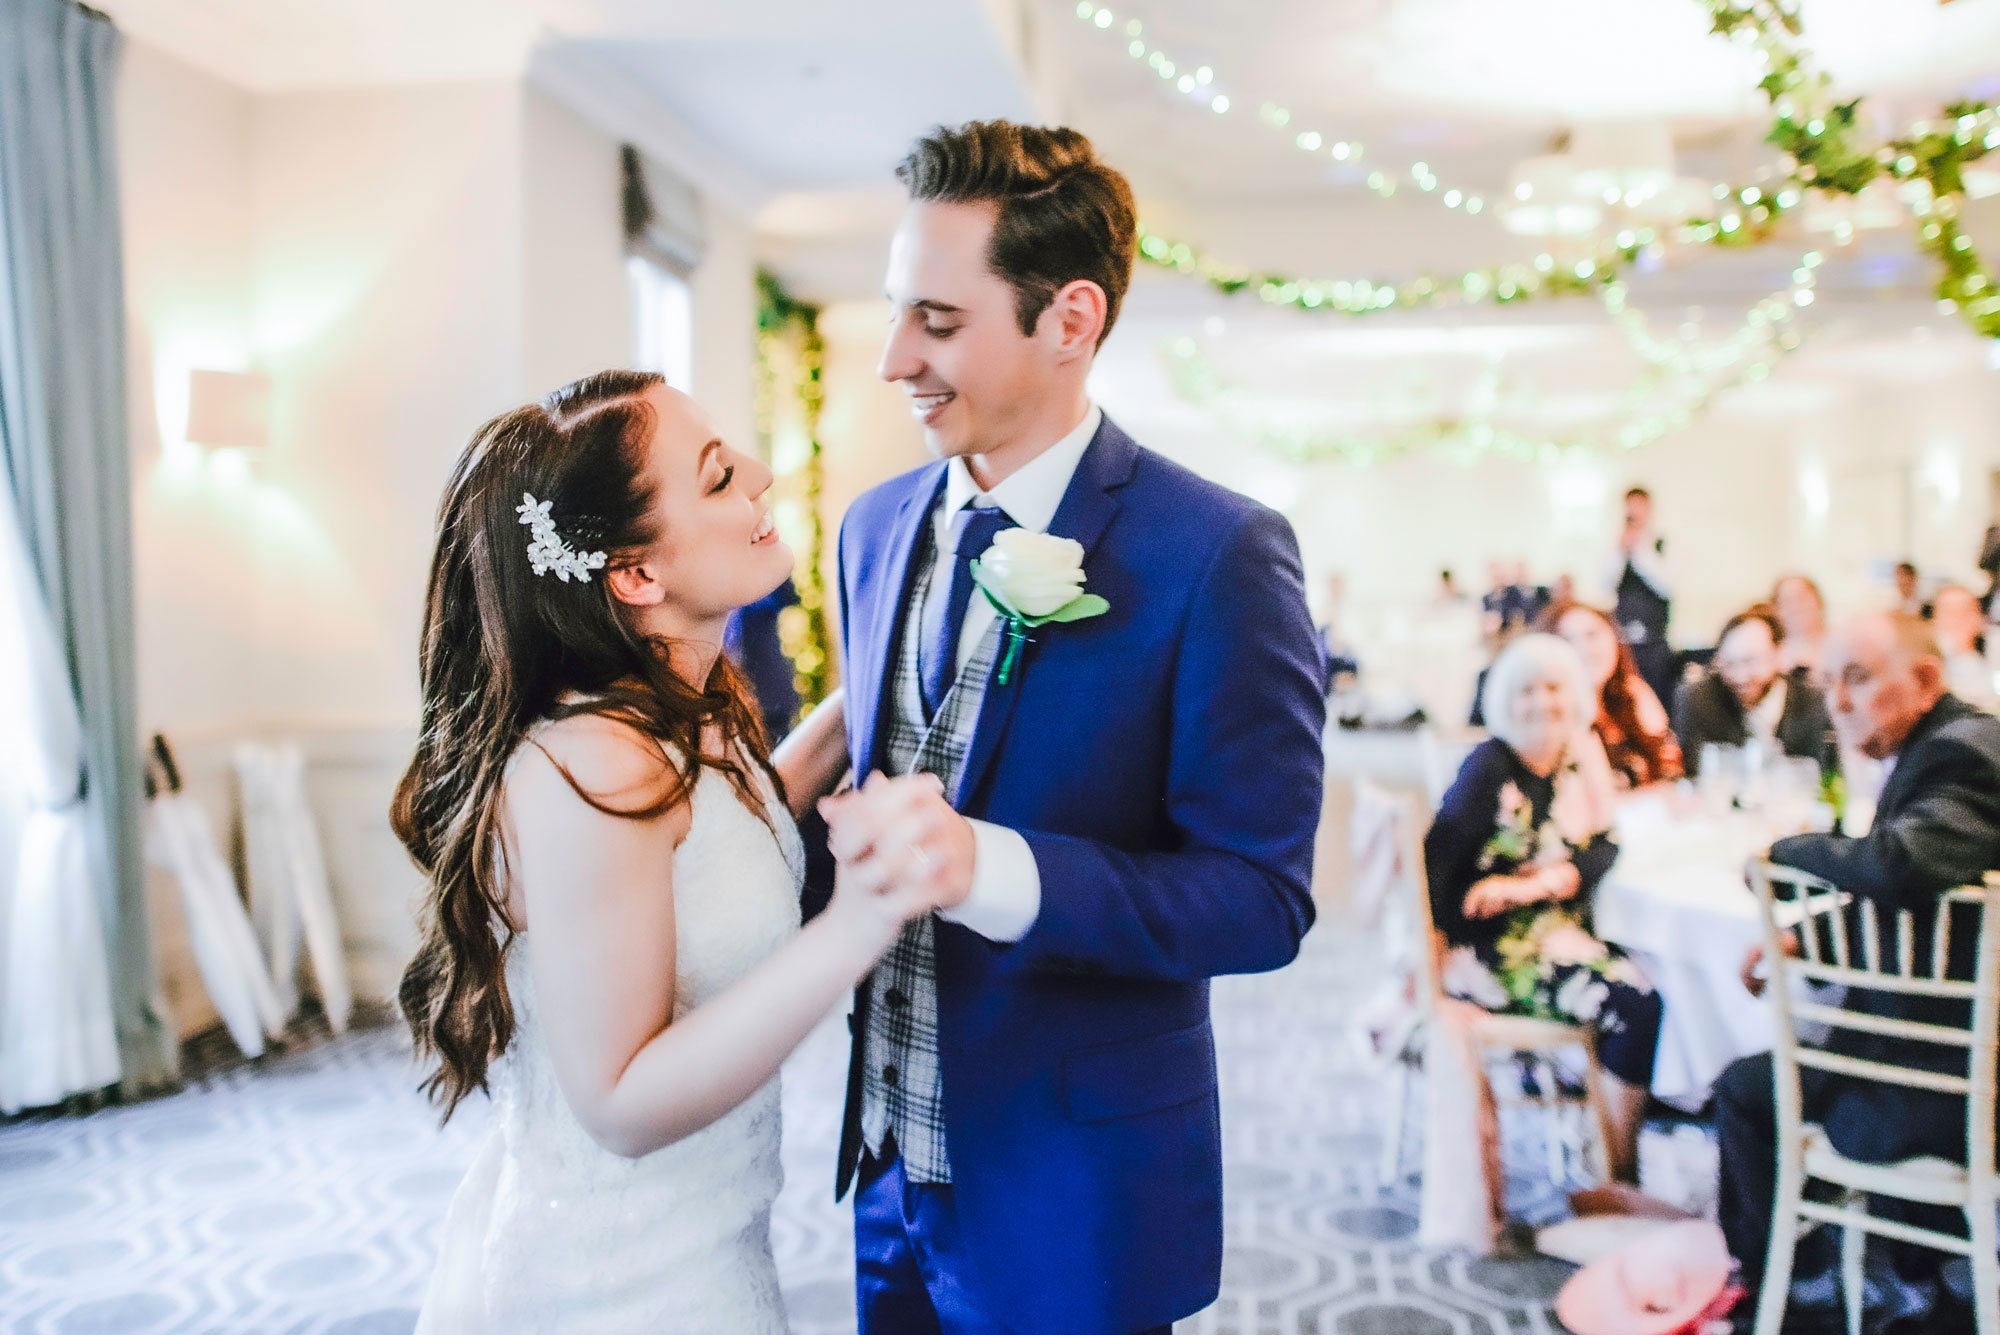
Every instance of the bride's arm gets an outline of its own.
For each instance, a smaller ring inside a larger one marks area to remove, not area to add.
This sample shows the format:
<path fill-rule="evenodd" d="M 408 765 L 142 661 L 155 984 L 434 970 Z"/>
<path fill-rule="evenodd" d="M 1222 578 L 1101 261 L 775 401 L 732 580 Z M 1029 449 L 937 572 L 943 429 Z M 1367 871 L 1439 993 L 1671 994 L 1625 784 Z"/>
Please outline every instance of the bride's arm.
<path fill-rule="evenodd" d="M 772 761 L 784 784 L 794 820 L 802 820 L 820 798 L 829 795 L 849 766 L 844 710 L 844 687 L 827 696 L 772 752 Z"/>
<path fill-rule="evenodd" d="M 570 1108 L 590 1135 L 611 1152 L 637 1158 L 711 1124 L 763 1085 L 800 1041 L 854 986 L 920 905 L 888 895 L 837 894 L 832 906 L 734 986 L 671 1024 L 676 955 L 672 856 L 692 823 L 685 798 L 657 818 L 638 820 L 604 814 L 582 800 L 555 766 L 559 760 L 587 790 L 626 810 L 641 809 L 678 786 L 656 750 L 623 728 L 580 718 L 556 725 L 541 734 L 542 748 L 526 747 L 507 781 L 508 869 L 524 907 L 534 985 L 557 1079 Z"/>

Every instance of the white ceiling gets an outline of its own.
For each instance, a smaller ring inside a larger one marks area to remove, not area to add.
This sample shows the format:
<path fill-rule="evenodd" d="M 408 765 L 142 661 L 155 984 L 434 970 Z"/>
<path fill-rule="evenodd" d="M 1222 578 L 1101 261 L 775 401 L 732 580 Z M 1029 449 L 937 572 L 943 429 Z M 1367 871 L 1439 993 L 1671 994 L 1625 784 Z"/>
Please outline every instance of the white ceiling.
<path fill-rule="evenodd" d="M 914 137 L 935 124 L 996 117 L 1032 120 L 1033 110 L 979 10 L 941 5 L 936 8 L 963 21 L 940 24 L 937 13 L 920 29 L 890 25 L 889 30 L 818 39 L 634 41 L 597 38 L 575 44 L 578 50 L 643 86 L 719 150 L 787 189 L 863 185 L 885 182 Z"/>
<path fill-rule="evenodd" d="M 766 254 L 807 293 L 825 298 L 874 293 L 895 199 L 888 172 L 911 138 L 932 124 L 981 116 L 1056 117 L 1083 128 L 1134 181 L 1147 219 L 1239 263 L 1310 275 L 1386 278 L 1531 256 L 1538 247 L 1502 231 L 1493 213 L 1470 219 L 1411 191 L 1383 202 L 1361 184 L 1371 166 L 1402 170 L 1420 156 L 1450 183 L 1497 194 L 1513 164 L 1581 120 L 1647 115 L 1671 120 L 1682 170 L 1739 180 L 1772 158 L 1749 54 L 1710 35 L 1698 0 L 1116 0 L 1109 32 L 1079 21 L 1070 0 L 281 0 L 100 0 L 127 31 L 251 89 L 268 90 L 371 82 L 514 76 L 535 61 L 576 94 L 617 87 L 625 122 L 655 120 L 663 137 L 700 141 L 696 158 L 726 168 L 733 199 L 762 209 Z M 1970 89 L 2000 95 L 2000 0 L 1801 0 L 1808 45 L 1890 125 Z M 1647 281 L 1672 300 L 1750 294 L 1781 285 L 1794 255 L 1771 248 L 1749 255 L 1721 255 Z M 1896 236 L 1828 272 L 1823 292 L 1922 293 L 1929 263 Z M 1137 18 L 1145 40 L 1188 67 L 1204 62 L 1234 104 L 1226 116 L 1179 92 L 1125 52 L 1125 24 Z M 1368 145 L 1361 167 L 1299 153 L 1291 139 L 1303 127 Z M 1255 108 L 1272 99 L 1293 112 L 1285 133 L 1259 123 Z"/>

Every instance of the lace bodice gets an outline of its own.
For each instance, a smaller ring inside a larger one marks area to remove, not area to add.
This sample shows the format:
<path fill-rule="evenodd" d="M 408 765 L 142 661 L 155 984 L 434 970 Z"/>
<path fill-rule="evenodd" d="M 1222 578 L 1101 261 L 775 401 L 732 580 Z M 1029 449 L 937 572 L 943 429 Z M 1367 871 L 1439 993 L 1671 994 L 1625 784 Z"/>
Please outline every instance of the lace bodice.
<path fill-rule="evenodd" d="M 497 1124 L 451 1208 L 440 1266 L 418 1330 L 425 1333 L 559 1330 L 591 1333 L 681 1331 L 784 1332 L 785 1324 L 768 1237 L 770 1206 L 780 1186 L 778 1081 L 775 1077 L 738 1107 L 693 1135 L 636 1160 L 617 1156 L 596 1143 L 576 1120 L 556 1081 L 531 982 L 532 929 L 515 940 L 505 975 L 517 1018 L 516 1037 L 491 1074 Z M 674 859 L 676 957 L 673 1017 L 677 1019 L 722 992 L 776 950 L 798 929 L 804 854 L 789 814 L 773 797 L 769 826 L 740 801 L 725 777 L 705 770 L 694 790 L 692 827 Z"/>

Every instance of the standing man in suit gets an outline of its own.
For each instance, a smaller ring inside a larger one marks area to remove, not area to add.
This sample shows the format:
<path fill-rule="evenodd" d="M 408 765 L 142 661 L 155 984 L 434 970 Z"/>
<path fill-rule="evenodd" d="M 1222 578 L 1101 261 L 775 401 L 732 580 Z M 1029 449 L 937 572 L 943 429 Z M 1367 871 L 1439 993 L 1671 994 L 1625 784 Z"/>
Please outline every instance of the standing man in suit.
<path fill-rule="evenodd" d="M 1632 487 L 1623 497 L 1623 517 L 1617 549 L 1609 565 L 1608 582 L 1615 595 L 1614 620 L 1630 647 L 1639 673 L 1663 703 L 1675 699 L 1675 659 L 1668 642 L 1672 589 L 1666 566 L 1665 541 L 1655 531 L 1653 498 L 1644 487 Z"/>
<path fill-rule="evenodd" d="M 857 1298 L 862 1335 L 1123 1335 L 1163 1331 L 1217 1296 L 1222 1248 L 1220 1125 L 1208 979 L 1287 964 L 1314 918 L 1309 881 L 1322 784 L 1320 661 L 1294 533 L 1281 515 L 1141 448 L 1089 400 L 1086 376 L 1130 282 L 1137 234 L 1130 188 L 1078 132 L 986 121 L 926 135 L 897 169 L 911 199 L 892 244 L 885 287 L 896 312 L 879 372 L 903 389 L 938 461 L 859 498 L 843 522 L 839 564 L 850 751 L 863 788 L 826 806 L 830 846 L 849 877 L 928 879 L 947 909 L 917 921 L 859 990 L 837 1191 L 856 1183 Z M 1098 615 L 1021 630 L 984 594 L 1000 571 L 1033 616 L 1085 589 L 1107 605 Z"/>
<path fill-rule="evenodd" d="M 1875 903 L 1881 923 L 1891 923 L 1897 910 L 1911 910 L 1916 941 L 1930 942 L 1939 896 L 2000 866 L 2000 719 L 1976 711 L 1944 690 L 1942 654 L 1924 622 L 1901 614 L 1875 613 L 1856 618 L 1831 640 L 1827 661 L 1835 726 L 1845 742 L 1892 767 L 1867 836 L 1808 834 L 1781 840 L 1772 847 L 1771 860 L 1825 879 L 1849 894 Z M 1855 1160 L 1881 1163 L 1927 1154 L 1963 1163 L 1967 1147 L 1963 1098 L 1802 1067 L 1799 1073 L 1804 1118 L 1823 1126 L 1834 1149 Z M 1766 1054 L 1739 1059 L 1724 1072 L 1714 1093 L 1721 1158 L 1720 1221 L 1753 1296 L 1765 1266 L 1776 1184 L 1776 1121 L 1772 1057 Z M 1839 1028 L 1829 1047 L 1849 1055 L 1965 1074 L 1965 1053 L 1933 1045 Z M 1891 1018 L 1962 1026 L 1968 1021 L 1965 1001 L 1852 991 L 1843 1003 L 1850 1009 Z M 1970 924 L 1954 924 L 1949 973 L 1969 979 L 1976 934 Z M 1959 1212 L 1935 1210 L 1920 1222 L 1942 1231 L 1964 1228 Z M 1762 951 L 1753 951 L 1745 969 L 1746 985 L 1762 990 L 1751 978 Z"/>
<path fill-rule="evenodd" d="M 1782 670 L 1783 628 L 1773 608 L 1760 604 L 1734 615 L 1724 626 L 1707 676 L 1680 685 L 1673 704 L 1673 725 L 1680 742 L 1688 776 L 1698 774 L 1703 746 L 1710 744 L 1740 746 L 1753 739 L 1788 756 L 1824 760 L 1830 723 L 1822 694 L 1806 680 L 1789 678 Z"/>

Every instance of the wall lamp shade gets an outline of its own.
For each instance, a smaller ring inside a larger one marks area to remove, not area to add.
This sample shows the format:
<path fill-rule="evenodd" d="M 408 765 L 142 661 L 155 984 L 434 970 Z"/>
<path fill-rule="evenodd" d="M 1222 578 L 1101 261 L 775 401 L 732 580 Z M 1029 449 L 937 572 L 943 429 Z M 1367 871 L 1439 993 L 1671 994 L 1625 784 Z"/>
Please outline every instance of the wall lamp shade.
<path fill-rule="evenodd" d="M 270 391 L 268 378 L 258 374 L 197 369 L 190 371 L 189 408 L 186 437 L 190 443 L 211 447 L 262 450 L 268 447 Z"/>

